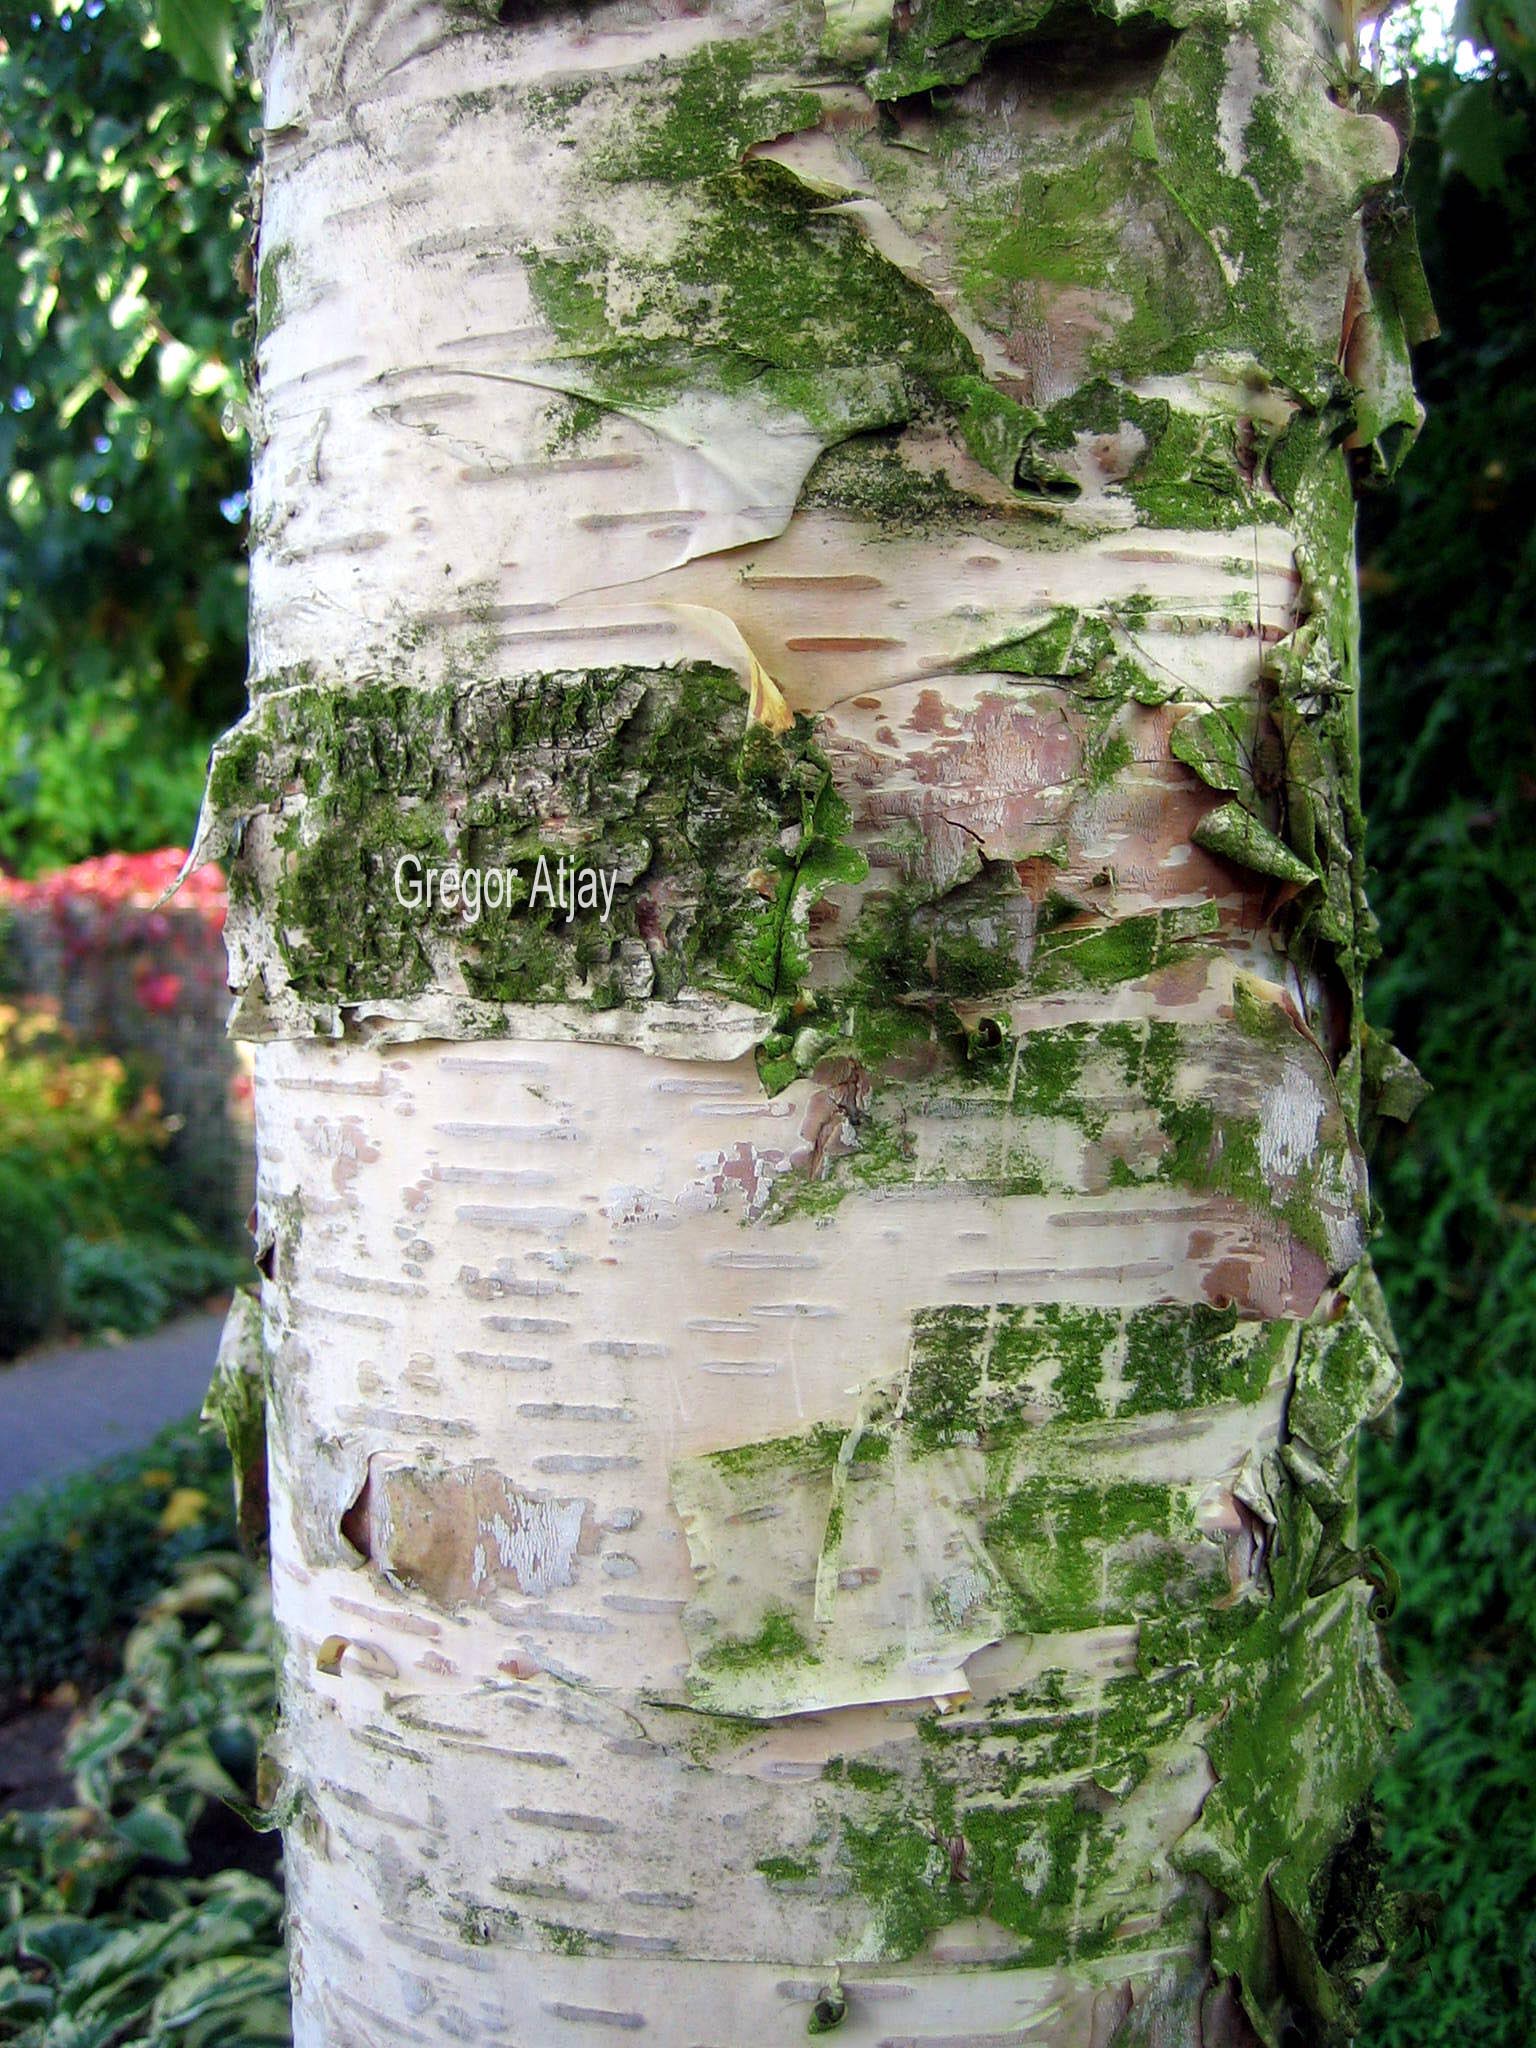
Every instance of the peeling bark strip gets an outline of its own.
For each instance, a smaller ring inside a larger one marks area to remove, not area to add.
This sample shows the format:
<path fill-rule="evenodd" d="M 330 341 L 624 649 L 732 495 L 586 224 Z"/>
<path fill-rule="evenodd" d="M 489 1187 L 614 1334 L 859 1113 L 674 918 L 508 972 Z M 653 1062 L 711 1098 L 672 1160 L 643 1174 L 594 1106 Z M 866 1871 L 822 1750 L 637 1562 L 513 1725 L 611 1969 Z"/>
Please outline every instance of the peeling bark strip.
<path fill-rule="evenodd" d="M 238 1029 L 258 1039 L 262 1315 L 233 1329 L 220 1401 L 250 1467 L 255 1388 L 267 1381 L 275 1593 L 285 1646 L 281 1767 L 299 2044 L 609 2041 L 743 2048 L 838 2028 L 851 2043 L 1245 2047 L 1342 2039 L 1391 1918 L 1369 1883 L 1367 1792 L 1397 1713 L 1376 1640 L 1391 1576 L 1354 1528 L 1354 1437 L 1389 1405 L 1397 1373 L 1368 1262 L 1361 1118 L 1411 1109 L 1412 1071 L 1359 1020 L 1370 940 L 1356 783 L 1352 485 L 1416 428 L 1406 349 L 1429 319 L 1393 179 L 1398 142 L 1334 59 L 1339 23 L 1296 2 L 1175 0 L 1061 16 L 1041 0 L 759 0 L 427 5 L 275 0 L 269 12 L 250 714 L 216 752 L 198 850 L 228 859 Z M 614 877 L 611 902 L 567 919 L 536 899 L 411 911 L 391 887 L 398 858 L 486 871 L 564 860 Z"/>

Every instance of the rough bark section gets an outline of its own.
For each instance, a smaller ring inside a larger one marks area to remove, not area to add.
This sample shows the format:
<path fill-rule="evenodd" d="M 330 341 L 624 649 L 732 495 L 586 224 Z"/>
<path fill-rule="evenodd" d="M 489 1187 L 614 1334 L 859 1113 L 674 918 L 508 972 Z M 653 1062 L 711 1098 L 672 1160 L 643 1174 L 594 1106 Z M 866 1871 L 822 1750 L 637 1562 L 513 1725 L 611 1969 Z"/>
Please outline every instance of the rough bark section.
<path fill-rule="evenodd" d="M 1366 1285 L 1360 1034 L 1354 1002 L 1369 943 L 1354 775 L 1350 455 L 1412 423 L 1400 376 L 1407 266 L 1366 255 L 1360 207 L 1396 160 L 1386 124 L 1323 90 L 1326 23 L 1280 9 L 1164 5 L 1057 33 L 1038 5 L 528 6 L 508 20 L 377 3 L 279 8 L 270 18 L 251 714 L 217 755 L 200 845 L 232 861 L 231 958 L 257 1062 L 276 1587 L 285 1644 L 282 1731 L 299 2041 L 776 2040 L 838 2024 L 851 2042 L 1249 2043 L 1347 2030 L 1351 1976 L 1374 1960 L 1368 1900 L 1340 1910 L 1337 1865 L 1395 1713 L 1374 1638 L 1385 1573 L 1353 1529 L 1353 1437 L 1396 1382 Z M 562 854 L 615 872 L 612 917 L 411 920 L 390 897 L 395 856 L 495 866 Z"/>

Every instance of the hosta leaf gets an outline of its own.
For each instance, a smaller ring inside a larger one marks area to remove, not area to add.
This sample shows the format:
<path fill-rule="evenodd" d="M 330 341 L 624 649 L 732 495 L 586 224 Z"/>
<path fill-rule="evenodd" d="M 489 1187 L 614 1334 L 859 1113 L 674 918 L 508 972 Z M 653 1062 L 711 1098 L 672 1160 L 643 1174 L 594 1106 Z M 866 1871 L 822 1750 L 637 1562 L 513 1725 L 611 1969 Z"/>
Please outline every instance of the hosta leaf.
<path fill-rule="evenodd" d="M 266 1927 L 275 1927 L 281 1919 L 283 1908 L 282 1894 L 270 1881 L 247 1872 L 235 1870 L 220 1873 L 205 1886 L 205 1911 L 218 1910 L 241 1923 L 251 1935 Z"/>
<path fill-rule="evenodd" d="M 241 1796 L 241 1789 L 215 1756 L 208 1735 L 199 1728 L 177 1737 L 165 1746 L 153 1766 L 153 1781 L 163 1789 L 187 1790 L 218 1799 L 233 1799 Z"/>
<path fill-rule="evenodd" d="M 46 2017 L 52 2010 L 55 1999 L 54 1989 L 36 1982 L 11 1965 L 0 1970 L 0 2024 L 9 2038 L 12 2031 L 29 2020 Z"/>
<path fill-rule="evenodd" d="M 185 1830 L 181 1822 L 159 1796 L 153 1796 L 142 1801 L 125 1816 L 115 1821 L 118 1834 L 143 1855 L 164 1862 L 181 1865 L 189 1860 Z"/>
<path fill-rule="evenodd" d="M 115 2044 L 121 2037 L 121 2022 L 108 2017 L 83 2018 L 66 2014 L 57 2014 L 47 2025 L 45 2031 L 35 2037 L 37 2048 L 115 2048 Z M 26 2048 L 33 2048 L 33 2042 L 29 2040 Z"/>
<path fill-rule="evenodd" d="M 143 1718 L 126 1700 L 109 1700 L 94 1713 L 66 1745 L 64 1757 L 65 1766 L 76 1771 L 85 1770 L 126 1748 L 143 1731 Z"/>
<path fill-rule="evenodd" d="M 63 1974 L 101 1946 L 110 1936 L 111 1928 L 77 1915 L 32 1915 L 23 1920 L 15 1930 L 15 1953 L 24 1960 L 44 1963 L 57 1974 Z"/>
<path fill-rule="evenodd" d="M 181 1916 L 169 1923 L 126 1928 L 115 1932 L 70 1972 L 64 1986 L 64 2002 L 71 2011 L 78 2012 L 97 1994 L 136 1978 L 157 1962 L 181 1928 Z"/>
<path fill-rule="evenodd" d="M 236 2017 L 255 2000 L 280 1997 L 286 1989 L 286 1967 L 280 1954 L 268 1957 L 221 1957 L 198 1963 L 172 1980 L 156 1997 L 151 2016 L 153 2027 L 170 2033 L 217 2013 Z"/>

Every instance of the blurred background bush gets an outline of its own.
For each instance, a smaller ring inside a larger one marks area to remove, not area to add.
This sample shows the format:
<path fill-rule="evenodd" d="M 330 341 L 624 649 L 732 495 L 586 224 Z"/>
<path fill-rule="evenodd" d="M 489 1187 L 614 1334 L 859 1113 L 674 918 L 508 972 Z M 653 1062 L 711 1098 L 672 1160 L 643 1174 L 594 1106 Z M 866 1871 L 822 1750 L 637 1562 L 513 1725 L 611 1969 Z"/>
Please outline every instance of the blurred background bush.
<path fill-rule="evenodd" d="M 1362 1477 L 1368 1533 L 1401 1572 L 1402 1600 L 1389 1633 L 1413 1723 L 1381 1788 L 1390 1878 L 1442 1898 L 1438 1943 L 1421 1971 L 1389 1975 L 1367 2004 L 1362 2037 L 1375 2048 L 1527 2043 L 1536 2033 L 1536 1139 L 1536 319 L 1536 16 L 1528 8 L 1524 41 L 1505 33 L 1506 61 L 1469 81 L 1443 65 L 1421 70 L 1408 182 L 1442 330 L 1415 366 L 1429 420 L 1390 490 L 1363 505 L 1360 544 L 1365 660 L 1363 750 L 1372 900 L 1383 930 L 1367 1008 L 1417 1062 L 1435 1090 L 1406 1129 L 1383 1133 L 1372 1166 L 1384 1227 L 1373 1247 L 1406 1359 L 1395 1442 L 1367 1444 Z"/>
<path fill-rule="evenodd" d="M 249 1191 L 249 1134 L 241 1072 L 222 1038 L 222 885 L 215 874 L 163 916 L 153 910 L 195 822 L 210 739 L 243 708 L 246 443 L 240 257 L 257 100 L 238 68 L 174 61 L 152 0 L 0 8 L 0 833 L 0 1191 L 0 1358 L 64 1331 L 134 1334 L 231 1282 Z"/>
<path fill-rule="evenodd" d="M 184 844 L 197 808 L 209 739 L 243 709 L 245 574 L 242 540 L 248 455 L 239 322 L 247 309 L 234 270 L 242 246 L 255 100 L 239 73 L 222 89 L 190 80 L 162 45 L 153 0 L 84 0 L 80 6 L 9 0 L 0 13 L 0 302 L 4 312 L 0 439 L 0 861 L 27 876 L 99 852 Z"/>

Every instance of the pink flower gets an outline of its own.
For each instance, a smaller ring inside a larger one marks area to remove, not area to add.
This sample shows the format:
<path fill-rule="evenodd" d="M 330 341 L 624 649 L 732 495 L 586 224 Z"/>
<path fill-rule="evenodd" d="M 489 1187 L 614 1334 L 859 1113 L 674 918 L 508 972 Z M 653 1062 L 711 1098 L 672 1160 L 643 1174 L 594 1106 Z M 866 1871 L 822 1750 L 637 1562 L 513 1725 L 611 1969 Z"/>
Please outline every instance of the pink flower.
<path fill-rule="evenodd" d="M 165 1014 L 174 1009 L 180 997 L 183 985 L 181 976 L 165 971 L 147 974 L 135 982 L 135 994 L 141 1006 L 154 1014 Z"/>

